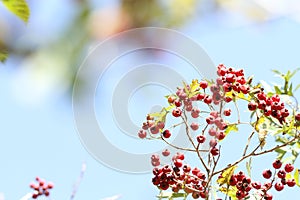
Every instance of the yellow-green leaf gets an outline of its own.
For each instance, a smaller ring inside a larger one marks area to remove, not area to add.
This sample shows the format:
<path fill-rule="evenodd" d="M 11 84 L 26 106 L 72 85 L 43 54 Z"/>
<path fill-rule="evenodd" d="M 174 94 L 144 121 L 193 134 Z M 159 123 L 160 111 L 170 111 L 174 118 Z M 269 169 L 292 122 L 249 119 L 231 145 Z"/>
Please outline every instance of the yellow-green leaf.
<path fill-rule="evenodd" d="M 224 184 L 230 185 L 229 184 L 230 179 L 234 172 L 234 171 L 237 167 L 236 165 L 231 167 L 230 167 L 224 171 L 222 173 L 221 178 L 218 178 L 217 180 L 217 184 L 218 182 L 220 186 Z"/>
<path fill-rule="evenodd" d="M 228 188 L 224 187 L 222 187 L 221 186 L 220 191 L 226 194 L 230 197 L 231 197 L 231 200 L 237 200 L 238 198 L 236 196 L 237 191 L 238 191 L 236 187 L 236 186 Z"/>
<path fill-rule="evenodd" d="M 8 56 L 8 53 L 5 51 L 0 50 L 0 62 L 5 62 Z"/>
<path fill-rule="evenodd" d="M 297 185 L 298 186 L 300 187 L 299 178 L 299 169 L 295 169 L 294 178 Z"/>
<path fill-rule="evenodd" d="M 30 10 L 26 1 L 24 0 L 2 0 L 3 3 L 6 8 L 21 19 L 26 23 L 28 22 L 30 14 Z"/>
<path fill-rule="evenodd" d="M 236 124 L 230 124 L 230 126 L 229 124 L 224 132 L 225 135 L 229 135 L 228 134 L 233 131 L 235 132 L 238 132 L 238 128 Z"/>

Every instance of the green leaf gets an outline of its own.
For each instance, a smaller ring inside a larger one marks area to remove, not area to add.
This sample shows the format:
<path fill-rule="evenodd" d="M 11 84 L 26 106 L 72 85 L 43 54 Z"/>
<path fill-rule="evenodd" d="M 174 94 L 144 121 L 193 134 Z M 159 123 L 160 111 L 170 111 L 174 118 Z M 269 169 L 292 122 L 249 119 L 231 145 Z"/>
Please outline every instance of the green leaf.
<path fill-rule="evenodd" d="M 300 88 L 300 84 L 298 84 L 294 90 L 295 91 L 296 91 Z"/>
<path fill-rule="evenodd" d="M 171 199 L 169 200 L 176 198 L 182 198 L 186 197 L 187 194 L 185 193 L 176 193 L 165 191 L 163 191 L 156 197 L 160 199 L 164 198 Z"/>
<path fill-rule="evenodd" d="M 288 92 L 289 97 L 290 96 L 293 96 L 293 86 L 291 82 Z"/>
<path fill-rule="evenodd" d="M 290 75 L 289 78 L 292 78 L 300 69 L 300 68 L 295 69 Z"/>
<path fill-rule="evenodd" d="M 28 22 L 30 14 L 30 10 L 26 1 L 24 0 L 2 0 L 3 3 L 6 8 L 22 20 L 26 23 Z"/>
<path fill-rule="evenodd" d="M 299 186 L 300 188 L 299 177 L 299 169 L 295 169 L 294 176 L 295 181 L 298 187 Z"/>
<path fill-rule="evenodd" d="M 272 72 L 278 75 L 282 76 L 283 75 L 280 71 L 276 70 L 272 70 Z"/>
<path fill-rule="evenodd" d="M 250 178 L 251 176 L 252 163 L 252 159 L 250 156 L 249 162 L 246 162 L 246 166 L 247 172 Z"/>
<path fill-rule="evenodd" d="M 0 62 L 4 63 L 6 60 L 8 56 L 8 53 L 4 50 L 0 50 Z"/>
<path fill-rule="evenodd" d="M 282 94 L 282 93 L 278 86 L 274 86 L 274 87 L 276 94 Z"/>
<path fill-rule="evenodd" d="M 278 160 L 282 160 L 282 159 L 285 155 L 285 154 L 288 152 L 282 149 L 277 149 L 274 151 L 278 153 L 277 158 Z"/>

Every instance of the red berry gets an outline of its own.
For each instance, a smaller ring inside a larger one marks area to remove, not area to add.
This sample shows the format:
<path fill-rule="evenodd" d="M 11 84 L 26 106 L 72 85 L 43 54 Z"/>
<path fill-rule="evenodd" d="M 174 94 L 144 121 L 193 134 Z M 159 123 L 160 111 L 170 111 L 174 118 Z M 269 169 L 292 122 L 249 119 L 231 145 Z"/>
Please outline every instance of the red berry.
<path fill-rule="evenodd" d="M 295 119 L 298 121 L 300 121 L 300 113 L 298 113 L 297 115 L 296 113 Z"/>
<path fill-rule="evenodd" d="M 264 200 L 272 200 L 273 198 L 273 196 L 272 195 L 267 193 L 264 197 Z"/>
<path fill-rule="evenodd" d="M 220 133 L 219 131 L 216 135 L 217 139 L 219 140 L 223 140 L 225 137 L 226 136 L 222 130 Z"/>
<path fill-rule="evenodd" d="M 203 100 L 204 99 L 206 95 L 203 93 L 197 95 L 197 100 Z"/>
<path fill-rule="evenodd" d="M 294 166 L 291 164 L 286 164 L 284 168 L 287 173 L 292 172 L 294 170 Z"/>
<path fill-rule="evenodd" d="M 183 154 L 179 152 L 176 154 L 176 158 L 182 160 L 184 160 L 185 157 L 184 154 Z"/>
<path fill-rule="evenodd" d="M 280 191 L 284 189 L 284 185 L 280 182 L 277 182 L 275 185 L 275 189 L 278 191 Z"/>
<path fill-rule="evenodd" d="M 273 165 L 274 168 L 277 169 L 281 168 L 282 164 L 283 163 L 279 160 L 275 160 L 272 165 Z"/>
<path fill-rule="evenodd" d="M 230 116 L 231 114 L 231 109 L 225 109 L 223 113 L 225 116 Z"/>
<path fill-rule="evenodd" d="M 290 179 L 286 181 L 286 183 L 289 187 L 293 187 L 297 184 L 296 183 L 294 179 Z"/>
<path fill-rule="evenodd" d="M 250 111 L 254 111 L 257 107 L 257 106 L 256 102 L 252 101 L 248 104 L 248 108 Z"/>
<path fill-rule="evenodd" d="M 219 153 L 219 149 L 215 147 L 213 147 L 210 152 L 212 152 L 210 153 L 214 156 L 217 156 Z"/>
<path fill-rule="evenodd" d="M 254 182 L 251 184 L 253 188 L 258 189 L 262 188 L 261 187 L 261 183 L 259 182 Z"/>
<path fill-rule="evenodd" d="M 169 130 L 165 130 L 164 132 L 163 130 L 163 137 L 165 138 L 169 138 L 171 136 L 171 132 Z"/>
<path fill-rule="evenodd" d="M 213 124 L 215 119 L 214 118 L 213 116 L 210 116 L 206 118 L 207 125 L 208 124 Z"/>
<path fill-rule="evenodd" d="M 206 81 L 201 81 L 199 84 L 199 85 L 202 89 L 206 89 L 208 86 L 208 82 Z"/>
<path fill-rule="evenodd" d="M 191 170 L 191 169 L 189 165 L 185 165 L 183 166 L 183 170 L 185 173 L 189 173 Z"/>
<path fill-rule="evenodd" d="M 231 186 L 235 186 L 237 182 L 237 180 L 235 176 L 231 176 L 230 180 L 229 181 L 229 182 Z"/>
<path fill-rule="evenodd" d="M 167 190 L 169 188 L 169 184 L 166 182 L 161 182 L 159 187 L 163 190 Z"/>
<path fill-rule="evenodd" d="M 212 103 L 212 97 L 208 95 L 206 95 L 203 101 L 205 102 L 203 103 L 210 104 Z"/>
<path fill-rule="evenodd" d="M 183 164 L 181 159 L 177 159 L 174 161 L 174 165 L 179 168 L 182 167 Z"/>
<path fill-rule="evenodd" d="M 282 179 L 286 177 L 286 172 L 283 170 L 279 170 L 277 174 L 278 178 L 281 178 Z"/>
<path fill-rule="evenodd" d="M 267 179 L 271 178 L 272 174 L 271 170 L 267 169 L 269 170 L 264 170 L 263 173 L 263 177 Z"/>
<path fill-rule="evenodd" d="M 201 135 L 198 135 L 197 138 L 198 143 L 204 143 L 206 139 L 205 136 Z"/>
<path fill-rule="evenodd" d="M 182 112 L 179 108 L 177 108 L 172 111 L 172 115 L 175 117 L 177 117 L 181 116 Z"/>
<path fill-rule="evenodd" d="M 180 107 L 182 105 L 181 102 L 182 101 L 176 100 L 175 99 L 174 103 L 176 107 Z"/>
<path fill-rule="evenodd" d="M 192 171 L 192 174 L 196 176 L 200 171 L 196 166 Z"/>

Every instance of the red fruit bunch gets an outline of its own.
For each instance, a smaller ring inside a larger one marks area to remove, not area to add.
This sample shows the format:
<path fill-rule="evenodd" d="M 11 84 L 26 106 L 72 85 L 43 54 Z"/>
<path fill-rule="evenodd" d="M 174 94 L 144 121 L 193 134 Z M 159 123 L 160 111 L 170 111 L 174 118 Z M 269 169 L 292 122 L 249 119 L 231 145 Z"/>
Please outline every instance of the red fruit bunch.
<path fill-rule="evenodd" d="M 46 183 L 46 181 L 45 180 L 40 178 L 41 177 L 36 177 L 36 179 L 34 179 L 38 182 L 36 183 L 32 182 L 30 185 L 30 189 L 31 187 L 34 191 L 32 195 L 33 200 L 34 199 L 36 199 L 40 196 L 46 195 L 44 196 L 48 197 L 50 195 L 50 191 L 54 186 L 55 185 L 51 182 Z"/>

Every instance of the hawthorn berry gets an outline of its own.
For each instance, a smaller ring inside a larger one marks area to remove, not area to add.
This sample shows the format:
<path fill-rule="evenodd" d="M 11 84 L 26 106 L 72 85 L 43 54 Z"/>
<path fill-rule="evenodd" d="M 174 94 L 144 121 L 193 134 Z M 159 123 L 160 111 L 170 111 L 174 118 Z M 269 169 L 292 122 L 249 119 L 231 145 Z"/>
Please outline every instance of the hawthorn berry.
<path fill-rule="evenodd" d="M 283 170 L 279 170 L 277 174 L 278 178 L 281 178 L 282 179 L 286 177 L 286 172 Z"/>
<path fill-rule="evenodd" d="M 293 171 L 294 170 L 294 166 L 291 164 L 286 164 L 284 168 L 284 170 L 288 173 Z"/>
<path fill-rule="evenodd" d="M 261 187 L 261 183 L 259 182 L 255 182 L 251 183 L 252 187 L 256 189 L 260 189 Z"/>
<path fill-rule="evenodd" d="M 166 157 L 170 155 L 170 151 L 168 149 L 164 149 L 166 150 L 162 151 L 162 155 Z"/>
<path fill-rule="evenodd" d="M 202 89 L 206 89 L 208 86 L 208 82 L 206 81 L 200 81 L 199 85 Z"/>
<path fill-rule="evenodd" d="M 202 135 L 198 135 L 197 138 L 198 143 L 204 143 L 206 139 L 206 137 Z"/>
<path fill-rule="evenodd" d="M 284 186 L 281 182 L 277 182 L 274 187 L 276 187 L 274 188 L 278 191 L 280 191 L 284 189 Z"/>
<path fill-rule="evenodd" d="M 191 129 L 195 131 L 198 130 L 199 126 L 199 124 L 194 122 L 193 123 L 192 122 L 190 126 L 191 128 Z"/>
<path fill-rule="evenodd" d="M 167 138 L 171 137 L 171 132 L 168 130 L 164 130 L 162 134 L 164 138 Z"/>
<path fill-rule="evenodd" d="M 294 187 L 296 184 L 295 179 L 290 179 L 286 181 L 286 184 L 290 187 Z"/>
<path fill-rule="evenodd" d="M 177 117 L 181 116 L 182 112 L 181 109 L 177 108 L 176 108 L 172 111 L 172 115 L 175 117 Z"/>
<path fill-rule="evenodd" d="M 231 109 L 225 109 L 223 113 L 225 116 L 230 116 L 231 114 Z"/>
<path fill-rule="evenodd" d="M 275 160 L 272 164 L 275 169 L 277 169 L 281 168 L 282 164 L 283 163 L 279 160 Z"/>
<path fill-rule="evenodd" d="M 300 121 L 300 113 L 299 113 L 295 115 L 295 119 L 298 121 Z"/>
<path fill-rule="evenodd" d="M 174 165 L 179 168 L 182 167 L 183 164 L 181 159 L 177 159 L 174 161 Z"/>
<path fill-rule="evenodd" d="M 271 178 L 272 174 L 271 170 L 267 169 L 269 170 L 264 170 L 262 176 L 263 174 L 263 177 L 267 179 Z"/>
<path fill-rule="evenodd" d="M 141 138 L 141 139 L 146 138 L 147 134 L 148 133 L 144 130 L 140 130 L 138 133 L 138 137 Z"/>
<path fill-rule="evenodd" d="M 213 156 L 215 156 L 219 155 L 219 149 L 215 147 L 213 147 L 210 151 Z"/>
<path fill-rule="evenodd" d="M 251 112 L 252 111 L 256 110 L 257 106 L 256 102 L 252 101 L 248 104 L 248 108 Z"/>

